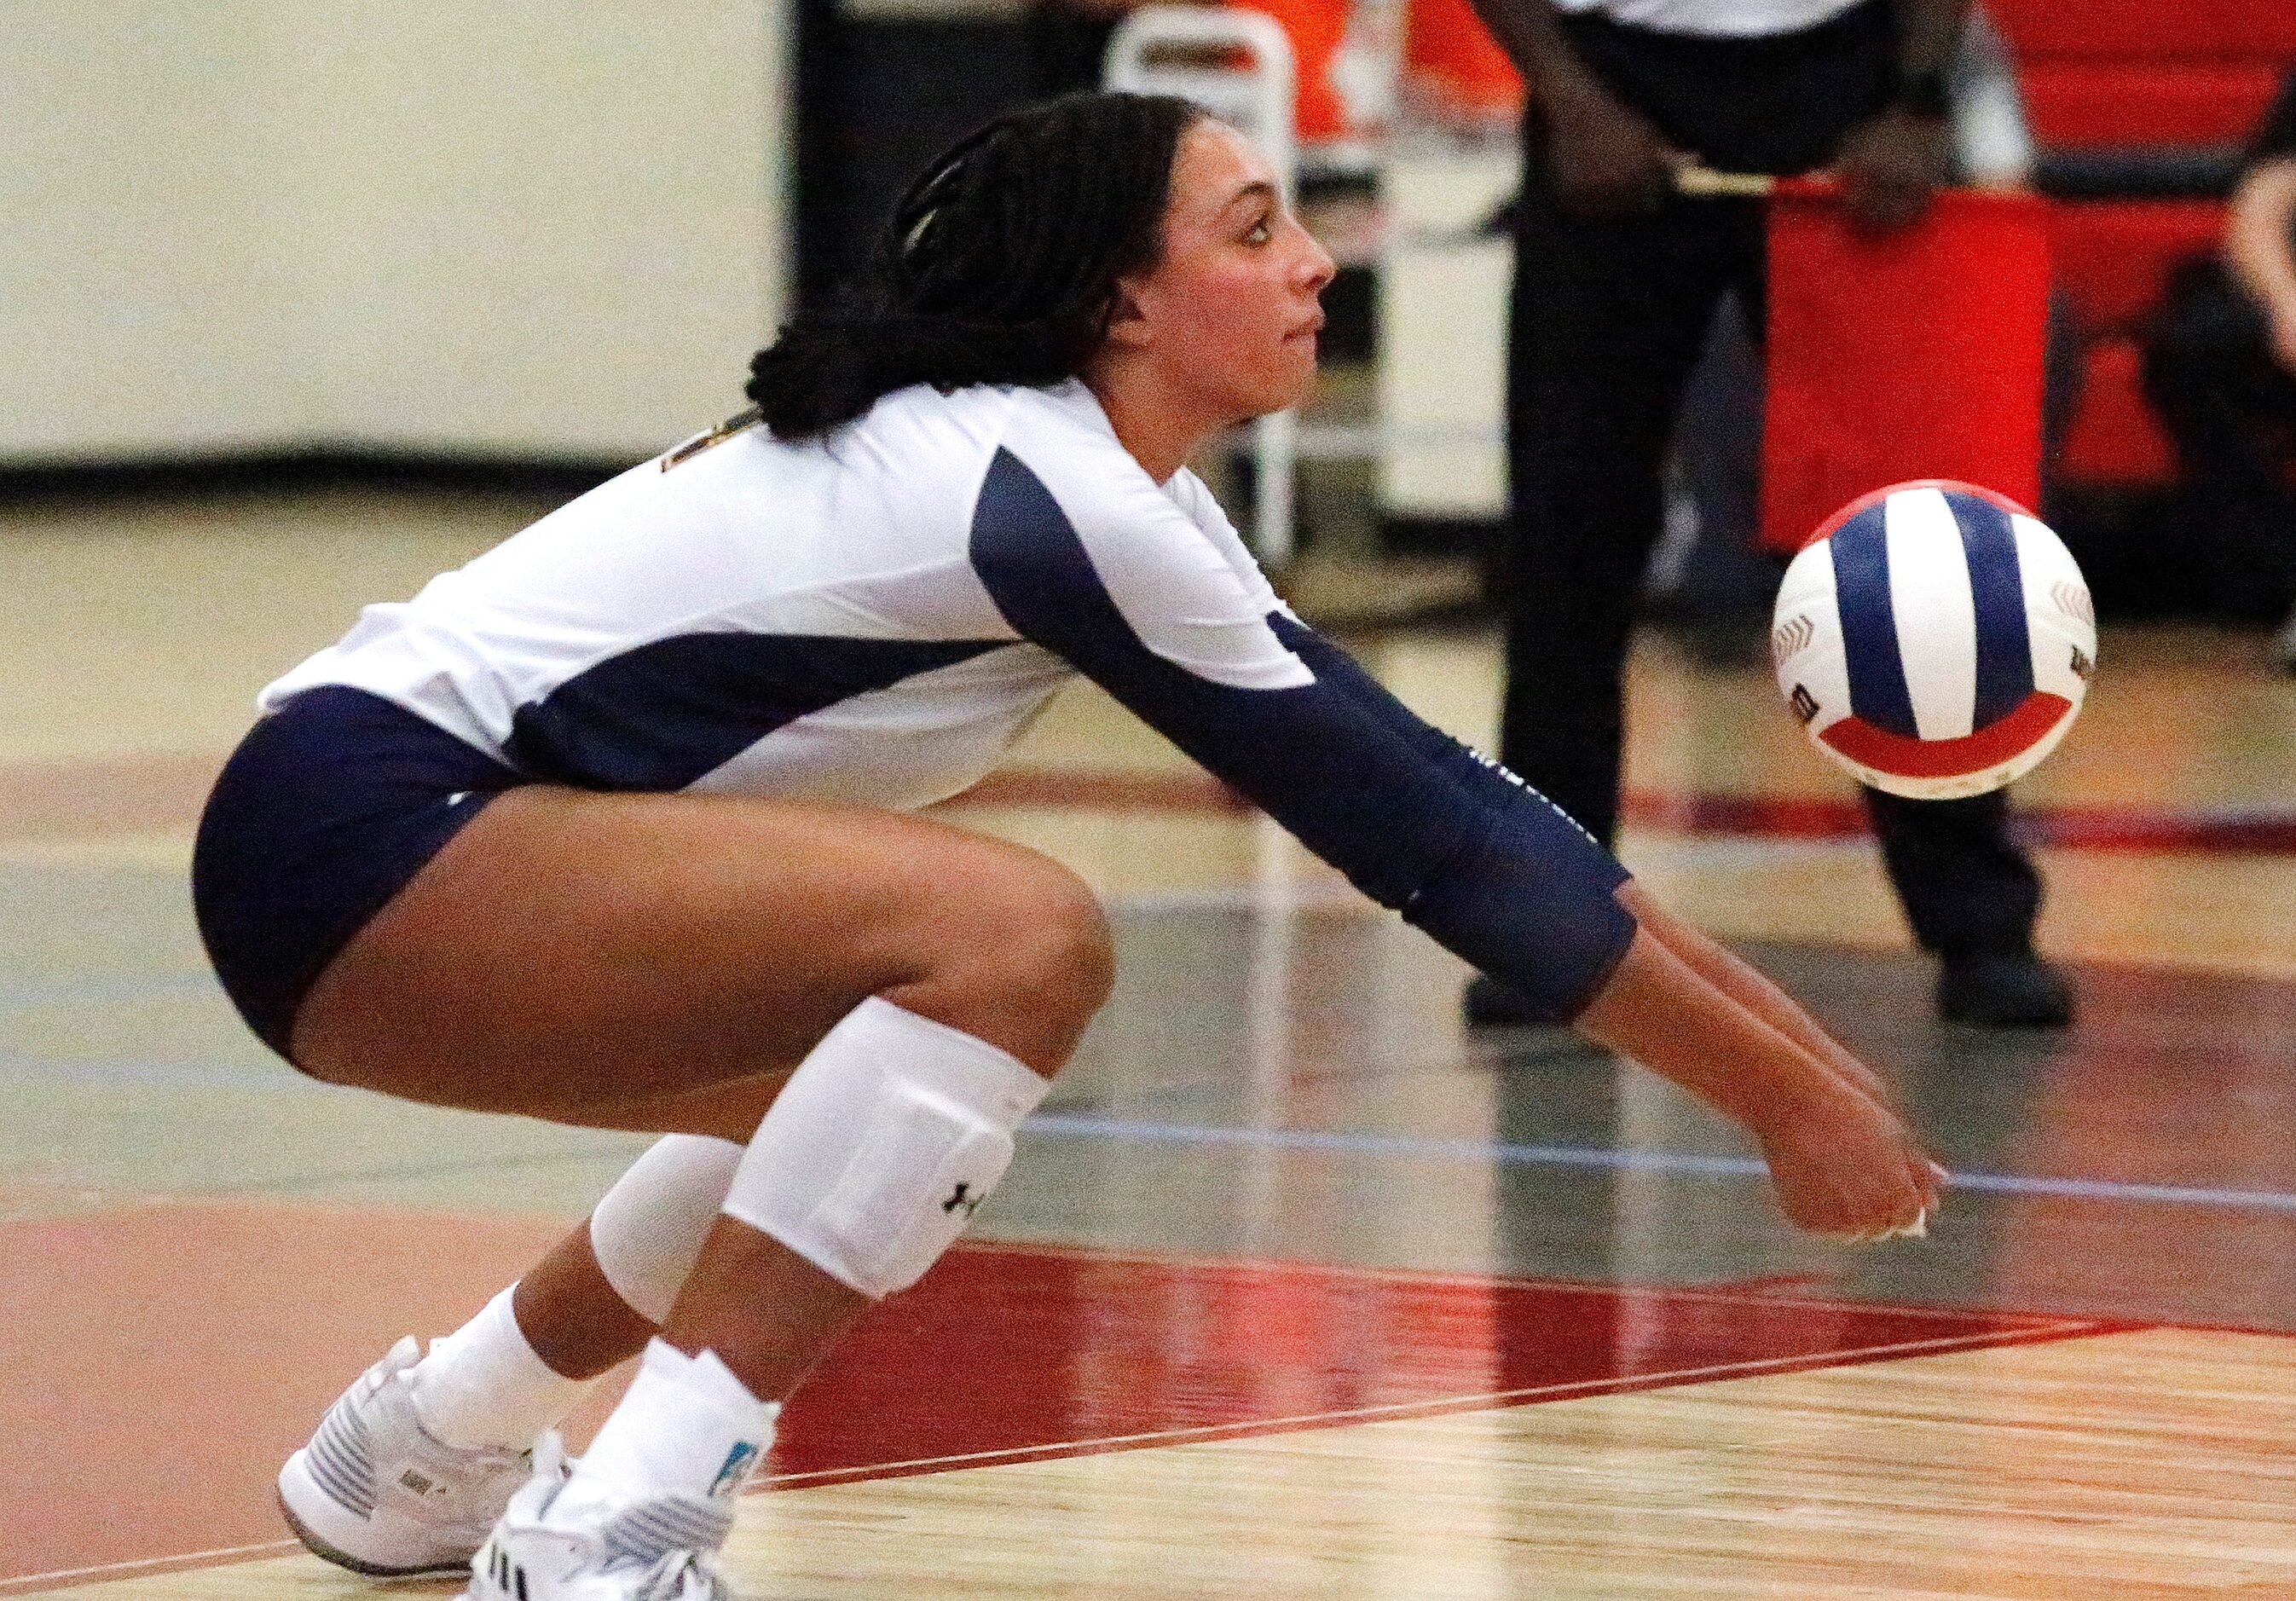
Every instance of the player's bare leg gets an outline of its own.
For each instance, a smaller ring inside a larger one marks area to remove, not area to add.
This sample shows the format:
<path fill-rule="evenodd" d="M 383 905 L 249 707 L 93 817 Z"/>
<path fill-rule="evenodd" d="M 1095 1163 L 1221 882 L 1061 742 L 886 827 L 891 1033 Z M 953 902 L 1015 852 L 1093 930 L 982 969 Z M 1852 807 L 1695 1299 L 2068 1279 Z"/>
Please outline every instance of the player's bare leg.
<path fill-rule="evenodd" d="M 1104 926 L 1082 886 L 1040 857 L 914 819 L 758 803 L 520 790 L 490 806 L 362 932 L 314 988 L 295 1030 L 297 1059 L 321 1076 L 435 1102 L 734 1140 L 755 1133 L 790 1072 L 862 1000 L 876 1055 L 942 1055 L 939 1088 L 1000 1107 L 966 1137 L 1024 1115 L 1106 994 L 1110 965 Z M 683 1506 L 735 1487 L 769 1435 L 773 1408 L 841 1329 L 890 1286 L 882 1264 L 832 1260 L 836 1276 L 750 1221 L 719 1218 L 632 1395 L 562 1494 L 554 1478 L 529 1487 L 554 1516 L 582 1502 L 590 1529 L 677 1474 L 682 1416 L 686 1458 L 729 1474 L 663 1489 Z M 565 1239 L 504 1301 L 508 1325 L 542 1367 L 572 1380 L 603 1370 L 644 1342 L 657 1317 L 602 1258 L 605 1207 L 591 1227 Z M 960 1218 L 891 1244 L 896 1260 L 927 1259 Z M 792 1203 L 769 1194 L 749 1209 L 759 1217 Z"/>

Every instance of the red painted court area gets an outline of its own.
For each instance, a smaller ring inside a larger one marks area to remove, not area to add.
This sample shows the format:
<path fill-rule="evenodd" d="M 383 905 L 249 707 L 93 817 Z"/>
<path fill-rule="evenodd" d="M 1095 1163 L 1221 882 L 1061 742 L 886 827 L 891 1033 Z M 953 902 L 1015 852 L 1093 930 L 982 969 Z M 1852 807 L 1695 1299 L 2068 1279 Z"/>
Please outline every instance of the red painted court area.
<path fill-rule="evenodd" d="M 1299 1263 L 1226 1262 L 979 1245 L 952 1255 L 912 1294 L 889 1303 L 845 1342 L 791 1403 L 774 1456 L 777 1483 L 819 1483 L 977 1463 L 1444 1412 L 2105 1330 L 2097 1321 L 1882 1308 L 1732 1293 L 1373 1272 Z"/>
<path fill-rule="evenodd" d="M 2098 1321 L 1854 1306 L 1724 1290 L 1674 1291 L 1188 1260 L 1081 1251 L 972 1244 L 862 1325 L 791 1403 L 775 1456 L 775 1483 L 786 1486 L 1491 1406 L 2105 1331 Z M 543 1221 L 229 1202 L 163 1205 L 0 1224 L 0 1304 L 12 1308 L 0 1401 L 0 1502 L 29 1513 L 0 1523 L 0 1591 L 38 1589 L 283 1538 L 271 1502 L 271 1474 L 346 1381 L 402 1332 L 444 1333 L 525 1266 L 557 1229 Z"/>

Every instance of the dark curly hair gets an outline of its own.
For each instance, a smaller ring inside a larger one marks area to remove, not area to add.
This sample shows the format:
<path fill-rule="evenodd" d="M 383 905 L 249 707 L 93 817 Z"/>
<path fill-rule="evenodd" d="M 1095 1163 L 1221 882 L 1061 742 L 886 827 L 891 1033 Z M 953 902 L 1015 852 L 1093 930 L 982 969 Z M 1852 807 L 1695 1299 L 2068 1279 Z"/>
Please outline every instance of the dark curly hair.
<path fill-rule="evenodd" d="M 949 389 L 977 383 L 1050 384 L 1077 374 L 1103 336 L 1114 307 L 1117 279 L 1156 261 L 1177 146 L 1203 110 L 1178 97 L 1096 93 L 1071 95 L 1005 114 L 956 144 L 929 165 L 898 201 L 860 278 L 836 309 L 801 314 L 753 359 L 747 392 L 776 437 L 813 437 L 865 413 L 882 395 L 922 382 Z"/>

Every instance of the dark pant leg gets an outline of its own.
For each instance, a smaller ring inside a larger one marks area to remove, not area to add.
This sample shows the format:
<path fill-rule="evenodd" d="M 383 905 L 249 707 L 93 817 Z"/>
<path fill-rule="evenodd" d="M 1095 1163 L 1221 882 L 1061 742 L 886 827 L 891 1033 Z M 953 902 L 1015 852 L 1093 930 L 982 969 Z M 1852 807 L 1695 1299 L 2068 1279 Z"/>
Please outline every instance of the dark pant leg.
<path fill-rule="evenodd" d="M 1506 668 L 1500 758 L 1603 840 L 1616 833 L 1622 729 L 1622 669 L 1645 563 L 1661 526 L 1661 463 L 1673 416 L 1720 292 L 1759 237 L 1752 210 L 1674 204 L 1655 217 L 1612 223 L 1576 220 L 1555 212 L 1533 168 L 1519 218 L 1509 342 L 1508 439 L 1511 501 L 1508 542 L 1494 563 L 1494 590 L 1505 607 Z"/>
<path fill-rule="evenodd" d="M 2010 953 L 2029 949 L 2040 898 L 2039 874 L 2010 834 L 2006 792 L 1948 801 L 1913 800 L 1868 788 L 1862 792 L 1886 872 L 1918 943 L 1925 950 L 1949 958 L 1977 952 Z M 1767 331 L 1767 284 L 1759 281 L 1740 287 L 1751 329 L 1759 341 Z"/>
<path fill-rule="evenodd" d="M 2296 594 L 2296 497 L 2284 474 L 2296 450 L 2296 379 L 2273 358 L 2262 312 L 2213 259 L 2180 271 L 2161 315 L 2145 340 L 2144 387 L 2175 442 L 2183 473 L 2175 526 L 2183 561 L 2202 576 L 2202 590 L 2212 610 L 2261 620 L 2279 615 Z"/>
<path fill-rule="evenodd" d="M 1674 462 L 1698 521 L 1695 538 L 1683 562 L 1677 597 L 1680 613 L 1694 623 L 1753 623 L 1756 644 L 1766 630 L 1784 563 L 1759 545 L 1759 472 L 1765 389 L 1760 350 L 1734 295 L 1716 316 L 1703 355 L 1689 379 L 1673 439 Z"/>
<path fill-rule="evenodd" d="M 1870 789 L 1864 792 L 1868 813 L 1882 846 L 1884 863 L 1918 942 L 1925 949 L 1948 958 L 1981 952 L 2005 953 L 2028 949 L 2040 898 L 2039 876 L 2009 836 L 2006 791 L 1951 801 L 1913 800 Z"/>

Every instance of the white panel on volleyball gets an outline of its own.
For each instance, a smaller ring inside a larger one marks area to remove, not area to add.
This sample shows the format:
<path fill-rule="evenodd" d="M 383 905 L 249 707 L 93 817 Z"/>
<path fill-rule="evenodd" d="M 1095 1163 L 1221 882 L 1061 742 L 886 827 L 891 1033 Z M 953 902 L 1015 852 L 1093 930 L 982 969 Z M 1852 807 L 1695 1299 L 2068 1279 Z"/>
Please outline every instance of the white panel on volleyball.
<path fill-rule="evenodd" d="M 1891 494 L 1885 504 L 1885 532 L 1890 598 L 1901 663 L 1919 736 L 1925 740 L 1958 738 L 1972 732 L 1976 686 L 1977 649 L 1975 615 L 1966 553 L 1953 510 L 1942 491 L 1926 489 Z"/>
<path fill-rule="evenodd" d="M 1836 580 L 1829 549 L 1814 546 L 1794 559 L 1782 585 L 1776 603 L 1773 650 L 1781 691 L 1813 735 L 1849 713 L 1850 697 L 1846 653 L 1842 647 Z M 1808 710 L 1794 692 L 1798 686 L 1808 694 Z"/>
<path fill-rule="evenodd" d="M 2078 706 L 2082 702 L 2087 677 L 2094 670 L 2097 653 L 2094 606 L 2084 579 L 2065 545 L 2046 526 L 2028 516 L 2014 515 L 2009 520 L 2016 546 L 2036 689 L 2062 696 Z"/>

